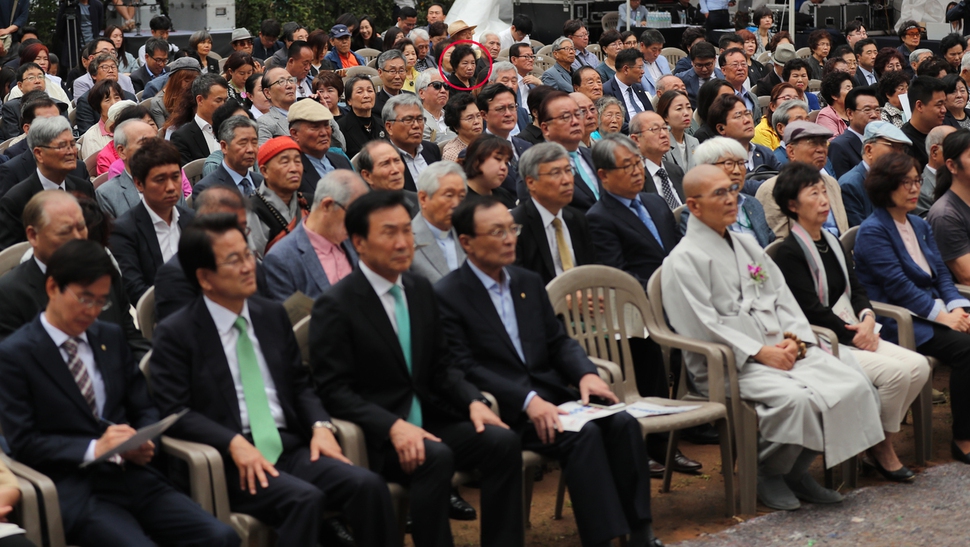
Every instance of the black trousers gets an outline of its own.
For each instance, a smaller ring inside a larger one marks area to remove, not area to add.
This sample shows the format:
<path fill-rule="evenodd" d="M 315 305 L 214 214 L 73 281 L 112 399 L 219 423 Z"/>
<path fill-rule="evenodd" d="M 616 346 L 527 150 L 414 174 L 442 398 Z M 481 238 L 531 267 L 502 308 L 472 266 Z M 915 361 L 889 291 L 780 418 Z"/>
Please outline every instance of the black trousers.
<path fill-rule="evenodd" d="M 268 475 L 269 487 L 264 489 L 257 484 L 257 494 L 253 495 L 239 488 L 239 472 L 231 458 L 225 457 L 224 462 L 232 511 L 251 515 L 276 528 L 280 545 L 317 545 L 320 541 L 320 522 L 325 511 L 342 511 L 359 546 L 390 547 L 396 542 L 396 527 L 390 495 L 384 479 L 376 473 L 322 456 L 315 462 L 311 462 L 309 446 L 293 434 L 280 431 L 285 449 L 275 466 L 281 476 L 275 478 Z"/>
<path fill-rule="evenodd" d="M 155 472 L 136 465 L 119 466 L 111 464 L 99 464 L 87 473 L 83 473 L 58 481 L 58 492 L 69 544 L 84 547 L 133 547 L 163 545 L 210 547 L 238 547 L 241 541 L 233 529 L 207 513 L 188 497 L 177 491 Z"/>
<path fill-rule="evenodd" d="M 717 45 L 717 40 L 714 31 L 717 29 L 725 29 L 734 28 L 730 21 L 730 17 L 729 10 L 726 9 L 722 10 L 711 10 L 707 16 L 705 24 L 708 40 Z"/>
<path fill-rule="evenodd" d="M 624 411 L 609 417 L 587 423 L 580 431 L 557 434 L 554 444 L 542 444 L 531 422 L 523 433 L 523 448 L 560 459 L 572 502 L 583 546 L 596 545 L 627 534 L 650 523 L 650 474 L 639 422 Z"/>
<path fill-rule="evenodd" d="M 952 419 L 952 434 L 954 439 L 961 440 L 970 440 L 970 334 L 958 332 L 933 322 L 933 337 L 927 342 L 917 347 L 917 351 L 921 354 L 935 358 L 951 368 L 950 377 L 950 399 Z"/>
<path fill-rule="evenodd" d="M 0 538 L 0 547 L 37 547 L 32 542 L 27 539 L 23 534 L 19 534 L 2 538 Z"/>
<path fill-rule="evenodd" d="M 520 439 L 514 431 L 488 425 L 483 433 L 476 433 L 471 422 L 464 421 L 445 424 L 426 424 L 426 430 L 442 439 L 442 442 L 425 441 L 426 461 L 408 476 L 401 468 L 397 454 L 390 442 L 385 450 L 382 474 L 390 481 L 408 485 L 410 489 L 410 513 L 412 520 L 412 537 L 416 547 L 450 547 L 454 545 L 449 520 L 449 498 L 454 470 L 481 470 L 481 546 L 486 547 L 521 547 L 524 542 L 522 493 L 522 464 Z"/>

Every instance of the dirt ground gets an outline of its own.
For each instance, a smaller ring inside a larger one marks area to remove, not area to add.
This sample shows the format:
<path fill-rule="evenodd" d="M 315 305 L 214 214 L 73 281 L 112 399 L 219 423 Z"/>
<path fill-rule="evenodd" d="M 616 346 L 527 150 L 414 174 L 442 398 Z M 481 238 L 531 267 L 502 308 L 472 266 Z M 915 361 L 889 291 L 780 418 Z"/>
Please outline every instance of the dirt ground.
<path fill-rule="evenodd" d="M 702 475 L 674 474 L 670 493 L 660 493 L 660 480 L 654 478 L 652 486 L 652 507 L 655 533 L 666 545 L 720 531 L 744 520 L 740 518 L 725 518 L 723 480 L 720 471 L 719 446 L 700 446 L 681 441 L 681 449 L 688 456 L 701 462 L 704 466 Z M 531 547 L 577 547 L 581 545 L 567 492 L 562 520 L 553 519 L 559 471 L 554 469 L 535 485 L 531 514 L 531 527 L 526 534 L 526 543 Z M 929 466 L 950 461 L 951 422 L 949 405 L 935 405 L 933 415 L 933 448 L 934 460 L 929 462 Z M 909 415 L 894 443 L 900 459 L 916 473 L 923 469 L 915 466 L 912 419 Z M 475 546 L 479 544 L 479 520 L 469 522 L 451 521 L 456 546 Z M 935 388 L 948 393 L 949 372 L 945 368 L 934 372 L 933 383 Z M 884 480 L 879 475 L 860 473 L 859 487 L 883 484 Z M 461 494 L 470 503 L 479 509 L 479 490 L 471 488 L 461 488 Z M 822 467 L 820 461 L 815 464 L 816 479 L 822 482 Z M 759 505 L 759 514 L 771 511 Z M 407 545 L 413 545 L 408 537 Z"/>

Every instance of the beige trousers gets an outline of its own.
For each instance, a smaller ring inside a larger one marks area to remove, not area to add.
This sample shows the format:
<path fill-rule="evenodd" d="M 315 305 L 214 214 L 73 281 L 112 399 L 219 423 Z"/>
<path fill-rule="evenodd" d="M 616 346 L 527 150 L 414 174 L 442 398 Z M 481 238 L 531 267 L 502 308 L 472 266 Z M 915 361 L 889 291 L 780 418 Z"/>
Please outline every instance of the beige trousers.
<path fill-rule="evenodd" d="M 926 357 L 881 339 L 877 351 L 866 351 L 850 348 L 851 353 L 878 391 L 881 404 L 880 416 L 884 432 L 894 433 L 900 431 L 900 424 L 906 412 L 930 377 L 931 370 Z"/>

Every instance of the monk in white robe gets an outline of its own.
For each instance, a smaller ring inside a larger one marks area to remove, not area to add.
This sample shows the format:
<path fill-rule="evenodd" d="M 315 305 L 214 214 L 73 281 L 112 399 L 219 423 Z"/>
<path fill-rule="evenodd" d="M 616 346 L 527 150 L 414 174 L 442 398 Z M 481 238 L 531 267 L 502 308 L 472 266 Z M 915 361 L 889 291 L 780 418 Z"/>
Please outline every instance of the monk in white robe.
<path fill-rule="evenodd" d="M 721 170 L 713 166 L 699 166 L 685 175 L 684 188 L 689 210 L 699 220 L 688 223 L 687 234 L 665 261 L 662 269 L 663 305 L 676 332 L 697 339 L 724 344 L 733 349 L 742 398 L 755 404 L 759 420 L 759 457 L 758 498 L 772 509 L 797 510 L 800 500 L 816 503 L 839 503 L 841 495 L 818 484 L 807 471 L 819 453 L 823 453 L 829 468 L 884 440 L 877 392 L 855 362 L 844 363 L 819 347 L 809 324 L 779 270 L 753 237 L 726 230 L 736 219 L 738 189 Z M 701 355 L 685 353 L 686 366 L 697 389 L 707 391 L 706 362 Z M 805 357 L 798 359 L 798 343 L 784 335 L 787 331 L 808 345 Z"/>

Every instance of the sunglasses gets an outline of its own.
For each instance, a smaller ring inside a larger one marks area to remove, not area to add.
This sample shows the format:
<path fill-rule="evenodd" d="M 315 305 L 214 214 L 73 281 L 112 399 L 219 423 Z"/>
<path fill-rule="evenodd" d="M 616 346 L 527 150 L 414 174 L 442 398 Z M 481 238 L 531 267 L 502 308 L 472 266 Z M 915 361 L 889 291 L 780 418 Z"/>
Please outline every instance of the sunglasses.
<path fill-rule="evenodd" d="M 444 82 L 439 82 L 437 81 L 429 83 L 429 87 L 431 87 L 439 91 L 445 88 L 446 88 L 447 83 L 446 85 Z"/>

